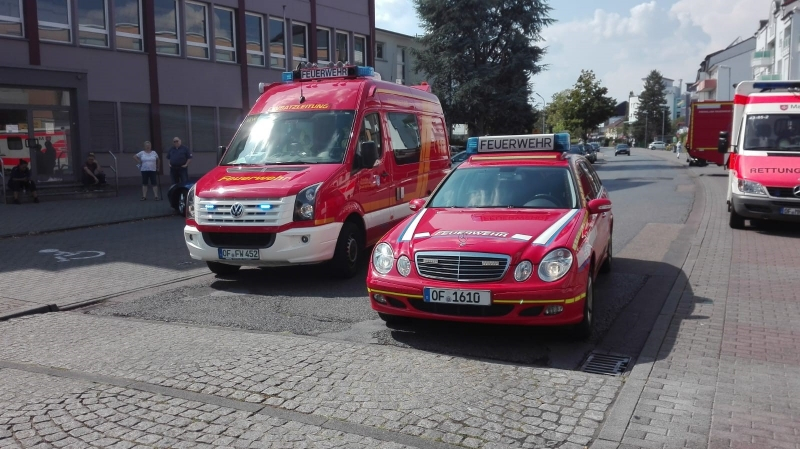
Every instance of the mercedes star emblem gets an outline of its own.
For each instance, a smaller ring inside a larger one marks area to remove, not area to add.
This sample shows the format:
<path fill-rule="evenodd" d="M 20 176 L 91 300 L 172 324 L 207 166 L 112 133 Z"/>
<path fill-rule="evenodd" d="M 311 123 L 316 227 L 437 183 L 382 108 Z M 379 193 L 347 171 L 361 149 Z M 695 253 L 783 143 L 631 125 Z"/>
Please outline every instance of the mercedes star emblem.
<path fill-rule="evenodd" d="M 240 203 L 234 203 L 231 207 L 230 211 L 231 215 L 235 218 L 240 218 L 244 213 L 244 206 Z"/>
<path fill-rule="evenodd" d="M 463 247 L 464 246 L 466 245 L 466 241 L 467 241 L 466 235 L 462 232 L 463 233 L 459 233 L 458 236 L 459 246 Z"/>
<path fill-rule="evenodd" d="M 796 186 L 795 186 L 793 190 L 793 194 L 797 197 L 800 198 L 800 185 Z"/>

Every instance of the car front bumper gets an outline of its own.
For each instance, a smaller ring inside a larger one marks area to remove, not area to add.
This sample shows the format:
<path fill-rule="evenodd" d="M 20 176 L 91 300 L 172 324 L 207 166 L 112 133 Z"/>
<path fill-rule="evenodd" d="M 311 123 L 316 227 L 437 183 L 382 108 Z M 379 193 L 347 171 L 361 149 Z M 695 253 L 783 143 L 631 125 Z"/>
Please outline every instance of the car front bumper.
<path fill-rule="evenodd" d="M 737 214 L 746 218 L 793 222 L 800 222 L 800 215 L 791 215 L 784 213 L 787 208 L 800 210 L 800 201 L 787 198 L 781 199 L 748 195 L 742 195 L 732 194 L 731 206 Z"/>
<path fill-rule="evenodd" d="M 533 290 L 528 282 L 486 285 L 482 284 L 457 284 L 426 279 L 402 278 L 395 276 L 390 278 L 369 274 L 368 287 L 371 307 L 377 312 L 411 318 L 494 324 L 552 326 L 576 324 L 582 320 L 585 300 L 587 271 L 578 272 L 576 279 L 584 279 L 571 285 L 564 284 L 562 288 Z M 491 290 L 492 302 L 491 306 L 433 303 L 423 301 L 423 287 L 469 290 Z M 549 306 L 561 306 L 564 310 L 552 315 L 545 315 L 545 309 Z M 383 298 L 384 304 L 376 299 L 376 294 Z"/>
<path fill-rule="evenodd" d="M 184 238 L 192 259 L 242 266 L 283 266 L 320 263 L 332 259 L 342 224 L 336 222 L 320 226 L 296 228 L 286 230 L 276 234 L 272 243 L 266 247 L 259 249 L 259 260 L 226 260 L 220 259 L 218 250 L 220 246 L 213 246 L 208 243 L 202 232 L 193 226 L 186 225 L 184 229 Z M 237 249 L 236 246 L 225 246 L 226 249 Z M 243 249 L 255 249 L 250 246 Z"/>

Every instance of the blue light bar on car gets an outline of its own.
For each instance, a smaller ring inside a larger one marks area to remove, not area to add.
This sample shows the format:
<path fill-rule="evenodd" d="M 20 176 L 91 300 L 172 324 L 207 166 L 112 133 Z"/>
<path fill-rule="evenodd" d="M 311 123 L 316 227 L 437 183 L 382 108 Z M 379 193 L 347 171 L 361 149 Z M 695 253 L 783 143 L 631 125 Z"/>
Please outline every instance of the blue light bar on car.
<path fill-rule="evenodd" d="M 554 134 L 509 135 L 503 136 L 494 136 L 472 137 L 468 139 L 466 148 L 467 154 L 486 153 L 509 153 L 532 152 L 564 152 L 569 150 L 570 146 L 570 137 L 569 133 L 558 133 Z"/>
<path fill-rule="evenodd" d="M 794 88 L 796 89 L 800 89 L 800 82 L 756 82 L 752 85 L 754 89 L 790 89 Z"/>

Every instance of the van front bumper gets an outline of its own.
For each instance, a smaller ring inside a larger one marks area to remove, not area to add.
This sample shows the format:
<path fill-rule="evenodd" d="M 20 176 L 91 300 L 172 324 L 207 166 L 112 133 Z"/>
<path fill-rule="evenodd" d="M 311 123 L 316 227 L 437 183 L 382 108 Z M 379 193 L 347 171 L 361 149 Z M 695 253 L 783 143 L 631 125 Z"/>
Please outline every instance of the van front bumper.
<path fill-rule="evenodd" d="M 800 222 L 800 215 L 796 215 L 786 212 L 794 210 L 800 211 L 800 200 L 796 200 L 789 198 L 783 198 L 779 199 L 775 198 L 749 195 L 742 195 L 732 194 L 730 207 L 740 216 L 751 219 L 762 219 L 779 221 Z"/>
<path fill-rule="evenodd" d="M 270 243 L 261 247 L 236 245 L 218 244 L 210 242 L 211 238 L 193 226 L 186 225 L 184 229 L 184 238 L 191 257 L 197 260 L 208 261 L 240 266 L 284 266 L 321 263 L 333 258 L 342 223 L 335 222 L 320 226 L 295 228 L 276 233 Z M 229 260 L 220 258 L 220 249 L 259 249 L 259 260 Z"/>

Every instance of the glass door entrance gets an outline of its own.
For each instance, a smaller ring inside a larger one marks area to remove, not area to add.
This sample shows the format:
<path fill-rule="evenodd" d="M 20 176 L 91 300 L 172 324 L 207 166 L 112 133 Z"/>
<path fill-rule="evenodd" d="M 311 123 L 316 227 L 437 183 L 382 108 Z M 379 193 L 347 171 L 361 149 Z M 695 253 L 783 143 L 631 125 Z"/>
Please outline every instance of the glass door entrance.
<path fill-rule="evenodd" d="M 72 178 L 73 170 L 70 163 L 72 153 L 71 142 L 70 111 L 53 109 L 49 110 L 41 110 L 33 109 L 31 113 L 32 122 L 30 127 L 35 140 L 31 141 L 32 145 L 32 152 L 36 157 L 35 165 L 36 169 L 35 174 L 40 182 L 60 181 Z"/>
<path fill-rule="evenodd" d="M 28 113 L 27 109 L 4 109 L 0 108 L 0 155 L 6 174 L 22 160 L 30 161 L 29 140 Z"/>

